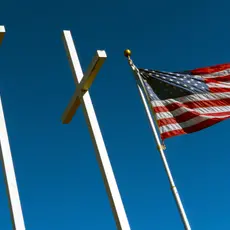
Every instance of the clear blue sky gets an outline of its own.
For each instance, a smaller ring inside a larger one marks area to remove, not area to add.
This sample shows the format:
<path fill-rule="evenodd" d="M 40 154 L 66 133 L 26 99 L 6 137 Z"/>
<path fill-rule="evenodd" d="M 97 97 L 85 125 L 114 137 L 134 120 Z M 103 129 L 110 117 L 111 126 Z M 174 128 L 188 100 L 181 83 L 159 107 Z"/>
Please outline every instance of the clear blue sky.
<path fill-rule="evenodd" d="M 204 66 L 229 62 L 230 58 L 229 1 L 197 0 L 189 1 L 153 1 L 149 0 L 137 1 L 126 0 L 108 1 L 30 1 L 2 1 L 0 23 L 6 26 L 7 33 L 0 49 L 0 88 L 24 215 L 27 229 L 36 230 L 57 230 L 70 229 L 91 230 L 95 229 L 106 230 L 115 230 L 116 228 L 85 120 L 80 108 L 70 125 L 62 125 L 60 118 L 75 89 L 72 77 L 61 38 L 62 29 L 71 29 L 84 71 L 95 54 L 96 49 L 105 49 L 108 57 L 90 91 L 100 125 L 132 230 L 155 230 L 183 229 L 155 143 L 130 69 L 123 55 L 123 50 L 128 47 L 133 50 L 133 59 L 138 67 L 175 71 L 191 69 Z M 230 171 L 229 137 L 230 121 L 226 121 L 212 127 L 194 134 L 175 137 L 166 141 L 167 149 L 166 154 L 192 228 L 196 230 L 211 230 L 230 229 L 230 183 L 229 179 Z M 11 229 L 7 200 L 2 173 L 0 179 L 0 229 L 7 230 Z"/>

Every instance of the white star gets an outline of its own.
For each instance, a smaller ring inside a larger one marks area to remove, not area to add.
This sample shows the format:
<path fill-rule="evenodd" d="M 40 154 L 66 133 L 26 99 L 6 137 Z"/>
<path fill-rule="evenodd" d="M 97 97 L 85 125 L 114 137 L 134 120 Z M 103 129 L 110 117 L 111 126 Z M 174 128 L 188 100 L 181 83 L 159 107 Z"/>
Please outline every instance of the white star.
<path fill-rule="evenodd" d="M 195 88 L 191 87 L 191 91 L 192 90 Z"/>
<path fill-rule="evenodd" d="M 186 86 L 188 85 L 184 84 L 185 87 L 188 87 Z"/>
<path fill-rule="evenodd" d="M 178 82 L 177 80 L 177 84 L 180 84 L 179 80 Z"/>
<path fill-rule="evenodd" d="M 190 83 L 190 81 L 187 81 L 187 83 Z"/>
<path fill-rule="evenodd" d="M 197 84 L 194 84 L 194 86 L 197 86 Z"/>
<path fill-rule="evenodd" d="M 173 79 L 170 79 L 170 81 L 173 81 Z"/>

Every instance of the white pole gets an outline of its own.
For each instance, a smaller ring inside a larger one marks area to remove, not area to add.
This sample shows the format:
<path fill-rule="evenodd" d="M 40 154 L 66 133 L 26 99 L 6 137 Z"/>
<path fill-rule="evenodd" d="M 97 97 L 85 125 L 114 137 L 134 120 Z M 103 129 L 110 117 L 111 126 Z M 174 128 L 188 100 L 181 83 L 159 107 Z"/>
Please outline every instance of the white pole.
<path fill-rule="evenodd" d="M 151 106 L 148 99 L 146 99 L 147 95 L 148 95 L 145 89 L 144 83 L 142 78 L 139 73 L 138 69 L 135 66 L 130 58 L 130 56 L 128 56 L 129 63 L 130 65 L 137 77 L 137 86 L 143 103 L 149 120 L 158 149 L 160 153 L 163 163 L 166 173 L 170 183 L 171 189 L 177 205 L 182 221 L 186 230 L 191 230 L 190 224 L 189 223 L 184 209 L 178 192 L 174 181 L 165 155 L 163 150 L 163 146 L 162 146 L 155 126 L 152 113 Z M 144 96 L 143 89 L 145 93 L 145 95 Z"/>
<path fill-rule="evenodd" d="M 22 210 L 19 195 L 13 163 L 10 147 L 5 121 L 2 105 L 1 98 L 0 100 L 0 151 L 0 155 L 3 167 L 4 174 L 8 197 L 10 207 L 13 229 L 18 230 L 25 230 L 25 228 Z"/>
<path fill-rule="evenodd" d="M 66 111 L 72 116 L 76 108 L 79 104 L 78 102 L 79 98 L 82 105 L 83 110 L 84 114 L 90 133 L 94 146 L 96 152 L 96 156 L 98 161 L 103 178 L 115 220 L 117 229 L 122 230 L 130 230 L 130 227 L 122 201 L 115 178 L 110 161 L 108 155 L 101 132 L 94 109 L 90 96 L 89 92 L 85 90 L 89 87 L 83 87 L 83 89 L 79 88 L 78 92 L 82 91 L 82 94 L 75 98 L 75 104 L 73 99 Z M 70 31 L 64 31 L 63 36 L 66 50 L 70 64 L 73 74 L 75 83 L 77 88 L 83 85 L 89 85 L 91 84 L 86 84 L 84 78 L 82 70 L 74 44 Z M 66 119 L 68 116 L 65 112 L 63 120 L 69 121 L 71 119 Z M 95 71 L 92 71 L 93 76 Z M 84 82 L 81 84 L 82 80 Z"/>
<path fill-rule="evenodd" d="M 20 200 L 17 184 L 16 179 L 14 168 L 11 151 L 6 127 L 1 98 L 0 99 L 0 159 L 2 163 L 4 176 L 7 189 L 7 194 L 9 203 L 12 222 L 13 229 L 16 230 L 25 230 L 25 226 L 23 216 Z M 3 39 L 3 38 L 6 31 L 4 26 L 0 26 L 0 45 Z"/>

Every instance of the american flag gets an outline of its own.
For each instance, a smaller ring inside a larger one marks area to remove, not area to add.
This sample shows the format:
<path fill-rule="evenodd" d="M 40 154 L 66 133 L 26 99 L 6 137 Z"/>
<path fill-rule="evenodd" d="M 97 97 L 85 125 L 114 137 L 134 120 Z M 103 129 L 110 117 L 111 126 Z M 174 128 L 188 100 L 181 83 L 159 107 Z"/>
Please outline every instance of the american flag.
<path fill-rule="evenodd" d="M 136 69 L 142 78 L 151 104 L 153 109 L 160 132 L 162 140 L 171 137 L 198 131 L 213 125 L 230 117 L 230 64 L 223 64 L 214 66 L 196 69 L 195 70 L 180 72 L 168 72 L 146 69 Z"/>

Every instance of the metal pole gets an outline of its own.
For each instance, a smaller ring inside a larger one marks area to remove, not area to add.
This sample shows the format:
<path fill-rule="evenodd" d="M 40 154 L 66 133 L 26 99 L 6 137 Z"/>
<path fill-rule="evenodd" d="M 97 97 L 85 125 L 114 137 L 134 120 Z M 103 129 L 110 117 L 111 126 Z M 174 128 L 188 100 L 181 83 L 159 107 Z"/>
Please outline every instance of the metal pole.
<path fill-rule="evenodd" d="M 143 103 L 151 126 L 156 143 L 161 156 L 166 173 L 170 184 L 171 189 L 177 205 L 182 221 L 186 230 L 191 230 L 190 224 L 189 223 L 184 209 L 178 192 L 174 181 L 165 155 L 163 150 L 163 146 L 162 146 L 157 132 L 156 127 L 154 123 L 153 116 L 151 108 L 151 106 L 148 99 L 146 99 L 147 95 L 148 95 L 145 89 L 144 83 L 142 78 L 138 70 L 130 58 L 130 52 L 127 56 L 129 63 L 135 74 L 137 78 L 137 86 Z M 143 92 L 144 89 L 144 94 Z"/>

